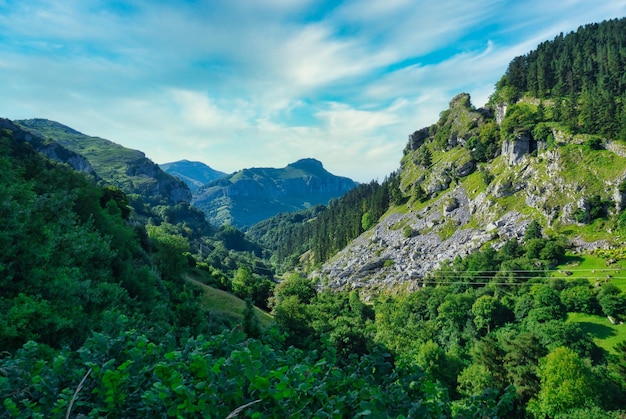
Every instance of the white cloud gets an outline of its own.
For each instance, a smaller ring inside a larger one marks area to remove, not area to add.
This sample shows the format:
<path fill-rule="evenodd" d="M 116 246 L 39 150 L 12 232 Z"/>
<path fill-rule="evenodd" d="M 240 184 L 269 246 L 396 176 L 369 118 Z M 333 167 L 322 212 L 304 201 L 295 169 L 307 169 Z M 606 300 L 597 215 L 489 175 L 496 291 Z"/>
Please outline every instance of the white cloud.
<path fill-rule="evenodd" d="M 624 0 L 603 1 L 590 7 L 587 0 L 562 1 L 450 0 L 349 0 L 339 3 L 304 0 L 157 2 L 146 0 L 127 1 L 121 9 L 106 0 L 65 0 L 0 1 L 0 33 L 4 34 L 0 50 L 0 116 L 15 118 L 44 117 L 57 120 L 91 135 L 101 136 L 142 151 L 159 163 L 186 158 L 203 161 L 220 170 L 231 171 L 250 166 L 283 166 L 305 156 L 319 158 L 330 171 L 363 181 L 384 176 L 397 168 L 409 133 L 434 122 L 455 94 L 468 90 L 476 106 L 482 106 L 513 56 L 526 53 L 541 42 L 586 23 L 626 15 Z M 317 9 L 324 3 L 333 6 L 325 11 Z"/>

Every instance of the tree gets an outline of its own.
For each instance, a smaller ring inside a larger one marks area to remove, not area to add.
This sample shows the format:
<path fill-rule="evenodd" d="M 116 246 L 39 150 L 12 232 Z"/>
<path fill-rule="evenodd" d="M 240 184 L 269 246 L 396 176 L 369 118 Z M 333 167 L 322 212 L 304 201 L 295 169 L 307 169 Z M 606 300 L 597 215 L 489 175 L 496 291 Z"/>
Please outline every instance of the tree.
<path fill-rule="evenodd" d="M 261 327 L 260 322 L 256 314 L 256 311 L 251 298 L 246 298 L 245 302 L 246 304 L 243 313 L 242 325 L 242 329 L 246 335 L 252 338 L 259 338 L 261 334 Z"/>
<path fill-rule="evenodd" d="M 544 236 L 542 236 L 542 231 L 541 226 L 536 220 L 532 220 L 530 224 L 527 227 L 525 231 L 523 239 L 524 241 L 525 242 L 531 239 L 540 239 Z"/>
<path fill-rule="evenodd" d="M 176 228 L 169 224 L 163 224 L 160 226 L 147 225 L 146 228 L 149 236 L 153 243 L 155 243 L 156 251 L 155 257 L 160 271 L 164 278 L 171 280 L 181 280 L 181 275 L 183 271 L 187 266 L 187 260 L 183 254 L 189 251 L 189 242 L 181 235 L 173 232 Z"/>
<path fill-rule="evenodd" d="M 491 332 L 491 328 L 498 320 L 498 315 L 501 310 L 501 306 L 497 298 L 487 295 L 483 295 L 476 300 L 472 306 L 471 310 L 474 317 L 473 321 L 478 331 L 482 331 L 486 329 L 487 333 Z"/>
<path fill-rule="evenodd" d="M 291 296 L 295 296 L 299 301 L 305 304 L 309 304 L 313 298 L 317 295 L 317 291 L 311 281 L 297 273 L 293 273 L 275 287 L 271 304 L 275 307 L 281 303 L 285 299 Z"/>
<path fill-rule="evenodd" d="M 607 294 L 598 299 L 602 311 L 605 315 L 620 319 L 626 318 L 626 296 L 623 292 L 619 294 Z"/>
<path fill-rule="evenodd" d="M 494 388 L 496 384 L 492 374 L 484 364 L 476 363 L 469 364 L 469 366 L 462 370 L 458 377 L 458 385 L 457 390 L 461 395 L 470 396 L 480 394 L 489 388 Z"/>
<path fill-rule="evenodd" d="M 590 368 L 580 356 L 570 349 L 565 347 L 559 347 L 550 352 L 540 363 L 538 371 L 541 388 L 536 398 L 532 399 L 528 406 L 528 411 L 538 418 L 549 417 L 554 417 L 560 414 L 564 414 L 569 410 L 597 405 L 599 398 L 598 389 Z"/>
<path fill-rule="evenodd" d="M 305 346 L 314 338 L 313 329 L 310 324 L 311 318 L 309 311 L 308 306 L 304 303 L 295 295 L 289 295 L 282 299 L 273 309 L 274 319 L 281 330 L 287 333 L 286 344 L 301 347 Z"/>
<path fill-rule="evenodd" d="M 364 231 L 368 230 L 373 226 L 374 222 L 371 214 L 369 211 L 364 213 L 361 219 L 361 225 Z"/>

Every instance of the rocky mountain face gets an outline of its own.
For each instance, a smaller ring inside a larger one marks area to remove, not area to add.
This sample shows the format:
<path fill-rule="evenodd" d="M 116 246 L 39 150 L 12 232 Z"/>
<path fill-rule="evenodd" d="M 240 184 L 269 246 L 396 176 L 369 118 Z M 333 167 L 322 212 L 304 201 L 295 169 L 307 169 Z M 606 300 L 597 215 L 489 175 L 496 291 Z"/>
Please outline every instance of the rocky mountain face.
<path fill-rule="evenodd" d="M 205 185 L 213 181 L 226 176 L 226 173 L 216 170 L 201 162 L 190 161 L 185 160 L 175 162 L 160 164 L 159 167 L 166 172 L 184 181 L 192 192 Z"/>
<path fill-rule="evenodd" d="M 53 140 L 44 138 L 36 134 L 26 131 L 8 119 L 0 118 L 0 129 L 7 130 L 12 132 L 12 136 L 15 140 L 29 143 L 34 149 L 43 154 L 50 159 L 57 162 L 69 164 L 75 170 L 91 176 L 97 177 L 96 173 L 87 159 L 81 155 L 72 151 Z"/>
<path fill-rule="evenodd" d="M 245 228 L 279 213 L 301 210 L 319 204 L 327 204 L 330 199 L 339 197 L 357 185 L 353 180 L 347 178 L 333 175 L 324 169 L 322 163 L 314 159 L 302 159 L 283 168 L 255 168 L 245 169 L 215 181 L 195 191 L 192 204 L 204 211 L 210 223 L 218 225 L 231 224 L 238 227 Z"/>
<path fill-rule="evenodd" d="M 175 204 L 181 202 L 190 203 L 192 196 L 190 190 L 184 182 L 164 172 L 142 152 L 129 149 L 105 139 L 85 135 L 71 128 L 56 122 L 43 119 L 18 120 L 14 122 L 25 130 L 38 137 L 54 141 L 77 155 L 82 156 L 103 182 L 107 184 L 117 186 L 129 195 L 140 195 L 150 200 L 151 204 Z"/>
<path fill-rule="evenodd" d="M 521 240 L 529 223 L 534 219 L 539 222 L 547 233 L 566 236 L 574 251 L 586 251 L 619 245 L 611 233 L 612 224 L 599 218 L 592 226 L 594 214 L 617 214 L 623 209 L 626 192 L 626 144 L 606 139 L 590 141 L 588 135 L 573 136 L 552 128 L 549 134 L 550 144 L 543 138 L 535 138 L 531 132 L 515 132 L 504 140 L 488 137 L 486 133 L 495 124 L 500 124 L 504 115 L 499 110 L 497 123 L 494 113 L 471 108 L 468 95 L 460 95 L 454 99 L 437 124 L 411 134 L 401 165 L 401 189 L 407 197 L 407 204 L 391 212 L 371 229 L 364 233 L 311 275 L 326 287 L 340 289 L 419 288 L 429 273 L 446 261 L 469 254 L 485 246 L 499 247 L 512 237 Z M 480 135 L 498 146 L 488 159 L 478 152 Z"/>

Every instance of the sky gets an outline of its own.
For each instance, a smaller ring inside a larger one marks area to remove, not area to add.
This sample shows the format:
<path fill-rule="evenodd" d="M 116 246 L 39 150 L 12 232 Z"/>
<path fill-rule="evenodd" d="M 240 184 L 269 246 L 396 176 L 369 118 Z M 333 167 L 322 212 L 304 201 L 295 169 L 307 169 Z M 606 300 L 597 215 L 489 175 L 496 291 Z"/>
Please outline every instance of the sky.
<path fill-rule="evenodd" d="M 587 24 L 626 16 L 626 0 L 359 0 L 339 1 L 311 0 L 0 0 L 0 117 L 12 119 L 44 118 L 60 122 L 88 135 L 105 138 L 129 148 L 141 150 L 157 164 L 183 160 L 200 161 L 226 173 L 252 167 L 283 167 L 302 158 L 317 158 L 329 172 L 363 182 L 380 181 L 397 169 L 410 133 L 435 123 L 456 93 L 468 92 L 475 107 L 483 107 L 512 58 L 530 52 L 540 43 Z"/>

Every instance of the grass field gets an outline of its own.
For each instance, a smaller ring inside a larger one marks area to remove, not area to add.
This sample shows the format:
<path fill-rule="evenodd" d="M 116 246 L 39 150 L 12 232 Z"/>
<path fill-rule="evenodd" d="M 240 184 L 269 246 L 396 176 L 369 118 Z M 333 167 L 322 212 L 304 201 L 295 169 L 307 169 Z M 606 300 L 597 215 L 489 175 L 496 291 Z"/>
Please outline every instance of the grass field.
<path fill-rule="evenodd" d="M 601 348 L 612 354 L 616 354 L 614 348 L 617 343 L 626 340 L 626 324 L 619 324 L 613 325 L 606 316 L 599 316 L 580 313 L 569 313 L 567 321 L 577 323 L 582 327 L 583 331 L 590 333 L 593 337 L 594 342 Z"/>
<path fill-rule="evenodd" d="M 606 259 L 592 255 L 585 255 L 583 256 L 569 256 L 565 263 L 554 268 L 552 276 L 566 279 L 587 278 L 593 285 L 597 282 L 604 283 L 602 282 L 609 281 L 617 286 L 624 292 L 626 292 L 626 261 L 621 261 L 608 265 Z"/>
<path fill-rule="evenodd" d="M 203 307 L 208 310 L 220 313 L 239 319 L 243 319 L 243 312 L 245 308 L 245 302 L 234 295 L 224 291 L 208 286 L 187 275 L 186 280 L 202 289 L 203 293 L 201 297 L 201 302 Z M 273 322 L 273 317 L 268 313 L 255 307 L 257 316 L 262 326 L 266 327 Z"/>
<path fill-rule="evenodd" d="M 578 278 L 584 278 L 589 280 L 591 284 L 608 281 L 619 287 L 622 291 L 626 292 L 626 264 L 624 260 L 608 265 L 606 259 L 592 255 L 570 256 L 565 263 L 556 267 L 551 276 L 570 280 Z M 614 347 L 617 343 L 626 339 L 626 324 L 613 325 L 606 316 L 602 316 L 579 313 L 568 313 L 568 322 L 578 322 L 584 331 L 590 333 L 598 346 L 610 353 L 615 353 Z"/>

